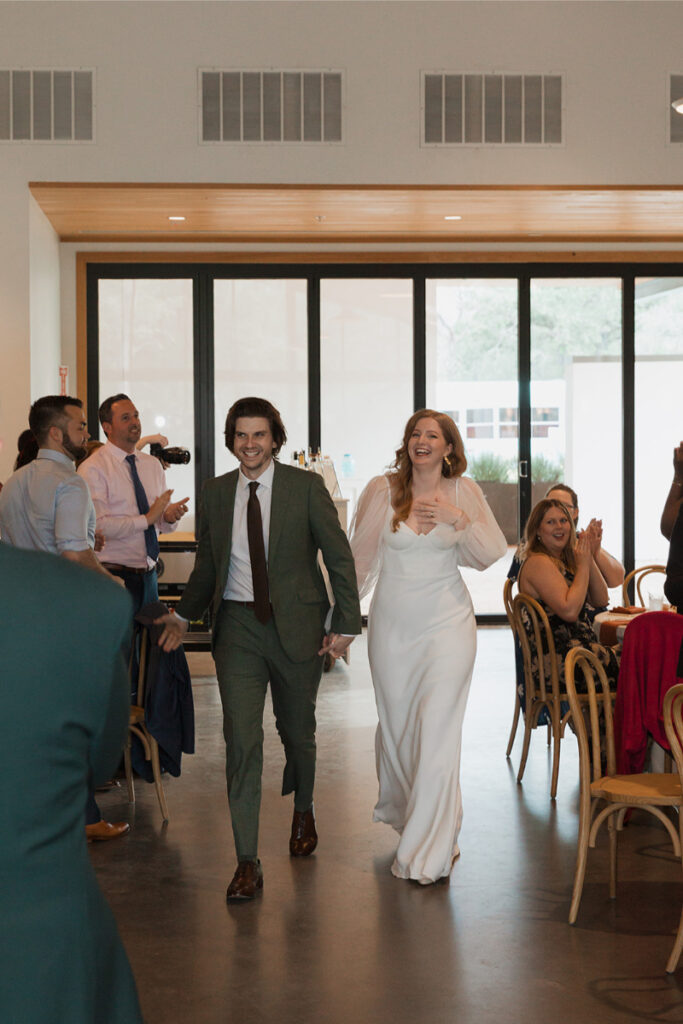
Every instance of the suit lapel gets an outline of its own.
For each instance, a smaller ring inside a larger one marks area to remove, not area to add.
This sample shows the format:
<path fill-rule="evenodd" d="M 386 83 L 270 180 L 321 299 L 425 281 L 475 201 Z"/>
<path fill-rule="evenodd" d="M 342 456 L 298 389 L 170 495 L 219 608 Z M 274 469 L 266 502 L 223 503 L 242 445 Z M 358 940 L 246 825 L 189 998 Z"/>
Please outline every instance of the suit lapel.
<path fill-rule="evenodd" d="M 270 570 L 275 564 L 276 554 L 283 527 L 287 517 L 287 508 L 290 497 L 290 492 L 286 485 L 286 473 L 282 473 L 282 467 L 275 461 L 274 467 L 269 534 L 268 564 Z"/>

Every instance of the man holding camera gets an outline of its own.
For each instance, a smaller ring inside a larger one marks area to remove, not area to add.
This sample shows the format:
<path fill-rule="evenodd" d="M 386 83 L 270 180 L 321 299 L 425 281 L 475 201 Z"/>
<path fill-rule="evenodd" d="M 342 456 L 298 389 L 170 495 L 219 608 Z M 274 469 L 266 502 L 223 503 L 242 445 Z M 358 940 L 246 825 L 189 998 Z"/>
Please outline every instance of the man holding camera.
<path fill-rule="evenodd" d="M 83 462 L 78 472 L 87 482 L 95 507 L 98 529 L 104 534 L 105 544 L 99 560 L 108 571 L 122 579 L 134 602 L 134 615 L 147 604 L 158 599 L 157 564 L 159 553 L 158 533 L 173 531 L 186 511 L 188 498 L 171 503 L 172 489 L 167 489 L 164 471 L 158 459 L 135 448 L 141 436 L 140 418 L 136 407 L 127 395 L 120 393 L 106 399 L 100 406 L 98 416 L 108 441 Z"/>

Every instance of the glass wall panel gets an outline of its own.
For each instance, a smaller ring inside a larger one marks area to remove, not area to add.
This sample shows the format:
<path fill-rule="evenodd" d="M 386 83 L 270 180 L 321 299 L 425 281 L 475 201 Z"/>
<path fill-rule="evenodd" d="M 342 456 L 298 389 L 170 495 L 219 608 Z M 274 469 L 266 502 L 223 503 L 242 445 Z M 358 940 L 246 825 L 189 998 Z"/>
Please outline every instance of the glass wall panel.
<path fill-rule="evenodd" d="M 668 543 L 661 534 L 659 526 L 661 514 L 673 474 L 673 450 L 683 439 L 683 421 L 681 415 L 681 395 L 683 391 L 683 278 L 637 278 L 635 285 L 635 565 L 667 563 Z M 652 576 L 647 579 L 645 589 L 653 592 L 662 590 L 663 576 Z"/>
<path fill-rule="evenodd" d="M 463 569 L 477 614 L 504 614 L 502 589 L 519 535 L 517 473 L 519 432 L 517 362 L 518 316 L 517 281 L 507 279 L 439 279 L 426 282 L 427 332 L 427 405 L 450 414 L 457 424 L 463 438 L 468 461 L 467 474 L 479 483 L 510 546 L 508 554 L 483 573 L 470 569 Z"/>
<path fill-rule="evenodd" d="M 237 461 L 225 447 L 224 429 L 227 410 L 240 397 L 257 396 L 269 399 L 280 411 L 289 438 L 280 455 L 280 461 L 287 462 L 292 451 L 308 447 L 307 284 L 303 279 L 286 280 L 256 279 L 216 279 L 214 283 L 215 437 L 215 472 L 221 474 L 236 467 Z"/>
<path fill-rule="evenodd" d="M 321 284 L 321 435 L 323 452 L 333 459 L 344 497 L 349 499 L 349 523 L 358 494 L 372 477 L 385 471 L 402 439 L 403 428 L 413 409 L 413 298 L 411 281 L 392 279 L 322 279 Z"/>
<path fill-rule="evenodd" d="M 564 481 L 578 493 L 580 509 L 579 529 L 595 517 L 603 520 L 604 548 L 621 560 L 623 551 L 622 480 L 622 345 L 621 286 L 620 279 L 554 279 L 531 280 L 531 464 L 533 503 L 539 500 L 553 482 Z M 612 597 L 620 603 L 619 591 L 612 591 Z"/>
<path fill-rule="evenodd" d="M 99 401 L 119 392 L 128 394 L 139 410 L 143 435 L 163 433 L 171 445 L 187 446 L 194 455 L 193 352 L 193 281 L 185 279 L 99 279 Z M 182 466 L 171 466 L 166 472 L 168 485 L 174 489 L 173 500 L 190 497 L 190 512 L 181 522 L 181 530 L 194 530 L 194 464 Z"/>

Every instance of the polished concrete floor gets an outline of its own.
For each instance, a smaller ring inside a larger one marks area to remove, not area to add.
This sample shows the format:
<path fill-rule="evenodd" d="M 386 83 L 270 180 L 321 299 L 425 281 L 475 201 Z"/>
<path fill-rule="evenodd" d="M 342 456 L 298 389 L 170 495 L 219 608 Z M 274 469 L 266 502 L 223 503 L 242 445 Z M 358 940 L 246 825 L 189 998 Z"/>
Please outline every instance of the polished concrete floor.
<path fill-rule="evenodd" d="M 577 829 L 577 756 L 573 735 L 564 742 L 557 802 L 549 801 L 549 760 L 542 729 L 535 733 L 523 786 L 515 782 L 521 739 L 518 735 L 510 762 L 504 756 L 512 705 L 511 644 L 507 629 L 480 630 L 478 658 L 466 722 L 462 774 L 465 815 L 460 841 L 461 854 L 448 885 L 422 887 L 390 876 L 395 834 L 370 820 L 375 793 L 373 743 L 375 712 L 363 637 L 353 645 L 351 666 L 340 665 L 324 677 L 319 700 L 319 764 L 316 800 L 320 845 L 311 859 L 290 860 L 287 846 L 292 804 L 278 795 L 283 757 L 270 712 L 267 717 L 261 840 L 265 885 L 261 900 L 228 908 L 223 897 L 235 865 L 225 798 L 219 698 L 208 655 L 193 657 L 198 753 L 185 759 L 182 777 L 165 783 L 171 821 L 163 828 L 153 788 L 138 782 L 138 803 L 131 809 L 116 792 L 101 796 L 102 809 L 109 818 L 128 817 L 134 827 L 129 837 L 90 848 L 100 882 L 113 908 L 135 972 L 147 1024 L 220 1024 L 224 1022 L 290 1024 L 400 1024 L 495 1023 L 506 1024 L 618 1024 L 636 1021 L 683 1022 L 683 965 L 673 978 L 664 974 L 683 900 L 680 864 L 674 858 L 663 829 L 639 817 L 620 836 L 620 873 L 617 902 L 608 901 L 605 839 L 592 854 L 577 926 L 567 925 Z"/>

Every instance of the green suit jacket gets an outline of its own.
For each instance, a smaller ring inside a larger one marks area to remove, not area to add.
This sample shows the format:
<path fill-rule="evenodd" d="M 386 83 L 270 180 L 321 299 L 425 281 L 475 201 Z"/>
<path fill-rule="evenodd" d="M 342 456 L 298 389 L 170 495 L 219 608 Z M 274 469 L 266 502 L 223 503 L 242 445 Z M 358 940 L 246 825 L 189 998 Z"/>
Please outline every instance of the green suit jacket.
<path fill-rule="evenodd" d="M 0 817 L 3 833 L 0 852 L 0 1021 L 12 1024 L 142 1024 L 133 977 L 111 913 L 98 886 L 86 846 L 85 807 L 89 786 L 110 778 L 119 761 L 127 731 L 129 711 L 129 685 L 120 651 L 130 629 L 131 603 L 127 593 L 106 578 L 51 554 L 17 549 L 0 542 L 0 667 L 2 702 L 0 721 Z"/>
<path fill-rule="evenodd" d="M 272 491 L 268 554 L 269 591 L 275 625 L 285 652 L 294 661 L 303 661 L 316 654 L 321 644 L 329 603 L 324 580 L 318 562 L 318 551 L 322 554 L 330 579 L 335 601 L 330 630 L 354 635 L 361 632 L 361 619 L 354 563 L 347 539 L 340 525 L 335 507 L 320 475 L 275 463 Z M 227 581 L 230 562 L 234 506 L 239 469 L 206 482 L 202 493 L 198 547 L 195 566 L 177 609 L 179 614 L 189 619 L 199 619 L 210 605 L 215 623 Z"/>

